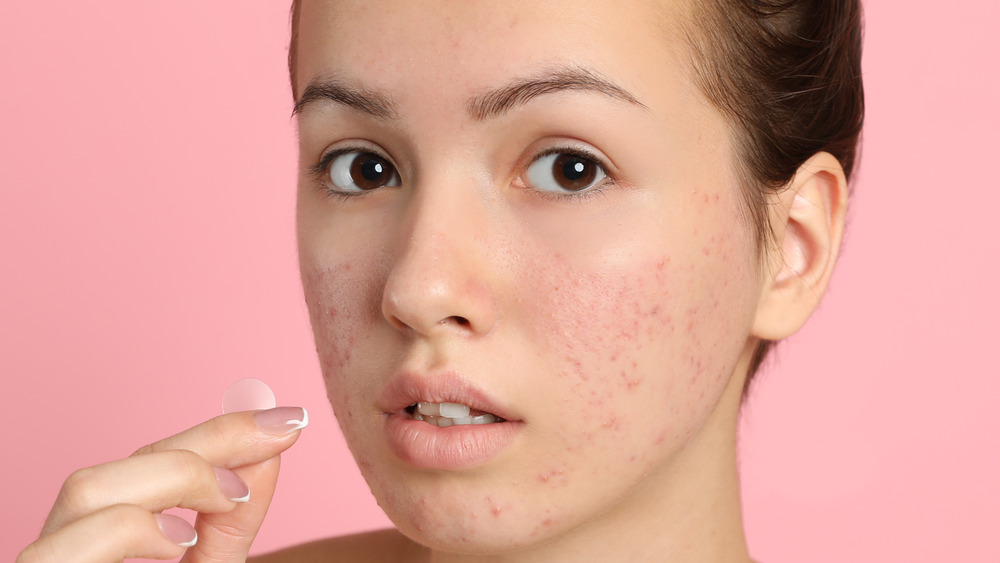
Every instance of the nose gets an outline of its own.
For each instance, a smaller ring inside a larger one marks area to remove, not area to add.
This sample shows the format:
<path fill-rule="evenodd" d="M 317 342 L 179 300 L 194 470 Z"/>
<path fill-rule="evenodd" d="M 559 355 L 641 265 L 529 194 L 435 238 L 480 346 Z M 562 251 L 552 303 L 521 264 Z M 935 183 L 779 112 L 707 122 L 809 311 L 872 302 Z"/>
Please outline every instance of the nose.
<path fill-rule="evenodd" d="M 466 336 L 482 336 L 490 333 L 498 322 L 497 304 L 492 288 L 495 283 L 490 262 L 488 223 L 484 204 L 478 201 L 473 188 L 462 190 L 416 189 L 410 193 L 395 235 L 392 260 L 382 297 L 382 313 L 391 325 L 404 332 L 413 332 L 425 337 L 454 332 Z"/>

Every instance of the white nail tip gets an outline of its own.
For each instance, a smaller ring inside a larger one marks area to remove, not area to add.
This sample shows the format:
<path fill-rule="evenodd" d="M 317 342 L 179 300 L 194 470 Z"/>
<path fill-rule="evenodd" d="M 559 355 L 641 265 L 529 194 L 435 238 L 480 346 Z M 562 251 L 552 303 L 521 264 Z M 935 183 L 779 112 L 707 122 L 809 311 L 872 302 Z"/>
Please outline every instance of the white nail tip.
<path fill-rule="evenodd" d="M 302 408 L 302 416 L 301 420 L 295 420 L 293 419 L 288 421 L 289 424 L 298 424 L 293 428 L 289 432 L 295 431 L 304 428 L 308 425 L 309 421 L 309 417 L 308 412 L 305 408 Z"/>
<path fill-rule="evenodd" d="M 197 532 L 195 532 L 194 538 L 191 540 L 187 542 L 179 543 L 176 545 L 186 548 L 196 545 L 198 538 Z"/>
<path fill-rule="evenodd" d="M 245 503 L 249 502 L 250 498 L 250 492 L 248 492 L 245 496 L 237 498 L 230 498 L 231 501 L 239 503 Z"/>

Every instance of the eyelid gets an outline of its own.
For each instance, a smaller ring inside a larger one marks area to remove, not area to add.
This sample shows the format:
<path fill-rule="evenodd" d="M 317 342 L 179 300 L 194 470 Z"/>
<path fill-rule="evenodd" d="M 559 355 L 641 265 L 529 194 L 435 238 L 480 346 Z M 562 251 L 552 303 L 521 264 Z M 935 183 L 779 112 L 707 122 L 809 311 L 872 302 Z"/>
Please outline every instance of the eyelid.
<path fill-rule="evenodd" d="M 538 140 L 532 145 L 538 149 L 529 149 L 527 156 L 523 159 L 520 166 L 522 170 L 538 159 L 551 154 L 564 153 L 590 159 L 600 165 L 610 178 L 617 180 L 620 176 L 620 171 L 613 160 L 602 151 L 589 143 L 570 136 L 549 136 Z"/>
<path fill-rule="evenodd" d="M 358 189 L 360 190 L 344 189 L 337 185 L 331 176 L 332 168 L 340 157 L 352 154 L 370 154 L 386 162 L 391 167 L 395 182 L 381 187 L 399 187 L 402 183 L 402 175 L 399 168 L 385 150 L 371 142 L 362 140 L 350 140 L 338 142 L 324 149 L 316 163 L 309 165 L 307 169 L 312 178 L 314 188 L 328 197 L 337 198 L 352 198 L 368 195 L 377 190 Z"/>
<path fill-rule="evenodd" d="M 545 140 L 546 148 L 529 153 L 518 168 L 517 180 L 527 189 L 531 189 L 540 195 L 558 199 L 578 199 L 589 195 L 593 195 L 610 185 L 618 184 L 619 173 L 613 162 L 600 151 L 583 142 L 571 139 Z M 535 190 L 525 181 L 528 169 L 539 160 L 554 154 L 566 154 L 590 160 L 603 170 L 606 177 L 593 186 L 577 192 L 558 192 Z"/>
<path fill-rule="evenodd" d="M 389 162 L 398 173 L 399 168 L 391 157 L 382 149 L 372 144 L 359 141 L 348 141 L 346 145 L 325 148 L 316 163 L 309 166 L 309 170 L 317 179 L 321 179 L 327 171 L 330 165 L 334 159 L 341 155 L 353 152 L 365 152 L 373 154 Z"/>

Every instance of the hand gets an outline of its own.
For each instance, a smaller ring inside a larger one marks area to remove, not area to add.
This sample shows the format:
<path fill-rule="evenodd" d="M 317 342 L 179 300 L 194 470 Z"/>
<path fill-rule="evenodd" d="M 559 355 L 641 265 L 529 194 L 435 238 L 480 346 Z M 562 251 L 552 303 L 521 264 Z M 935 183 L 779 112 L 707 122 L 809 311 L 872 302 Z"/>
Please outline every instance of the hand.
<path fill-rule="evenodd" d="M 294 444 L 308 420 L 306 410 L 293 406 L 254 412 L 239 412 L 216 417 L 181 433 L 142 448 L 128 458 L 76 471 L 66 480 L 41 532 L 41 538 L 24 549 L 17 559 L 17 563 L 107 563 L 135 557 L 167 559 L 184 555 L 184 563 L 244 562 L 272 498 L 280 464 L 279 454 Z M 194 529 L 181 518 L 159 513 L 174 506 L 198 511 Z"/>

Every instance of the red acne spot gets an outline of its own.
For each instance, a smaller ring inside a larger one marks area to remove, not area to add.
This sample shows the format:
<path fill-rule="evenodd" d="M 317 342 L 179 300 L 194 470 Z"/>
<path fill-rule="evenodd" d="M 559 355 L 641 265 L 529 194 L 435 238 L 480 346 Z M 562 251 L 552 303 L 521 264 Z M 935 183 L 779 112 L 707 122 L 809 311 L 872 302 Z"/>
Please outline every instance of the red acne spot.
<path fill-rule="evenodd" d="M 666 431 L 662 431 L 658 436 L 655 441 L 655 445 L 662 445 L 664 442 L 666 438 Z"/>
<path fill-rule="evenodd" d="M 547 483 L 553 485 L 565 485 L 568 481 L 566 473 L 563 469 L 552 469 L 548 471 L 538 474 L 538 480 L 543 483 Z"/>
<path fill-rule="evenodd" d="M 501 507 L 497 505 L 493 505 L 491 508 L 491 511 L 494 517 L 498 517 L 501 513 L 502 511 Z"/>
<path fill-rule="evenodd" d="M 552 522 L 553 521 L 549 518 L 547 518 L 542 521 L 542 525 L 545 526 L 551 526 Z"/>
<path fill-rule="evenodd" d="M 627 372 L 623 370 L 620 374 L 621 377 L 627 390 L 631 391 L 641 383 L 641 379 L 637 377 L 630 377 Z"/>

